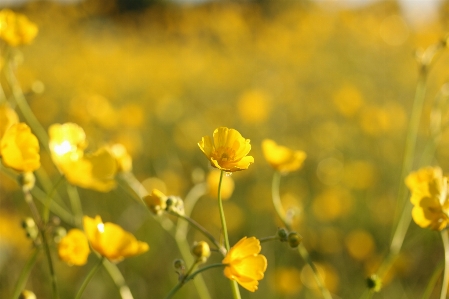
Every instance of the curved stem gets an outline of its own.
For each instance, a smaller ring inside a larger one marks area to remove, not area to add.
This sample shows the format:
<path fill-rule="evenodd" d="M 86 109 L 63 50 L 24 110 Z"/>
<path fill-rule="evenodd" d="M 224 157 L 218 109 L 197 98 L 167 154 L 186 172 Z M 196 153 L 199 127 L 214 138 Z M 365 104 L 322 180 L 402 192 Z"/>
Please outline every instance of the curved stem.
<path fill-rule="evenodd" d="M 94 275 L 98 270 L 102 264 L 103 262 L 104 257 L 103 256 L 95 266 L 94 266 L 86 277 L 81 286 L 75 298 L 76 299 L 80 299 L 85 289 L 90 281 Z"/>
<path fill-rule="evenodd" d="M 445 299 L 446 297 L 448 287 L 449 279 L 449 240 L 448 233 L 446 230 L 442 230 L 444 231 L 441 231 L 441 235 L 443 244 L 445 261 L 444 272 L 442 282 L 442 287 L 440 297 L 440 299 Z"/>
<path fill-rule="evenodd" d="M 105 268 L 117 287 L 121 296 L 122 299 L 133 299 L 133 296 L 129 288 L 126 283 L 124 278 L 117 266 L 106 259 L 103 259 L 103 267 Z"/>
<path fill-rule="evenodd" d="M 64 176 L 62 174 L 52 189 L 48 194 L 44 205 L 43 218 L 43 222 L 46 223 L 48 222 L 49 218 L 50 206 L 52 202 L 53 196 L 56 190 L 59 185 L 63 180 Z"/>
<path fill-rule="evenodd" d="M 169 299 L 173 297 L 180 288 L 187 282 L 192 279 L 197 275 L 204 271 L 214 268 L 220 267 L 224 267 L 226 265 L 219 263 L 221 264 L 212 264 L 201 268 L 191 274 L 184 279 L 179 282 L 167 295 L 165 298 L 165 299 Z"/>
<path fill-rule="evenodd" d="M 290 229 L 291 224 L 287 219 L 286 214 L 281 202 L 279 193 L 280 187 L 281 174 L 280 173 L 276 171 L 273 175 L 272 184 L 272 198 L 273 204 L 278 215 L 281 219 L 287 229 Z"/>
<path fill-rule="evenodd" d="M 82 220 L 83 214 L 82 207 L 78 191 L 76 187 L 67 182 L 67 193 L 69 197 L 72 208 L 72 212 L 74 213 L 74 218 L 76 226 L 81 227 L 82 225 Z"/>
<path fill-rule="evenodd" d="M 31 270 L 36 262 L 40 249 L 36 247 L 34 251 L 28 260 L 25 266 L 22 270 L 20 274 L 19 278 L 15 286 L 12 297 L 10 298 L 18 298 L 21 292 L 24 288 L 29 275 L 31 271 Z"/>

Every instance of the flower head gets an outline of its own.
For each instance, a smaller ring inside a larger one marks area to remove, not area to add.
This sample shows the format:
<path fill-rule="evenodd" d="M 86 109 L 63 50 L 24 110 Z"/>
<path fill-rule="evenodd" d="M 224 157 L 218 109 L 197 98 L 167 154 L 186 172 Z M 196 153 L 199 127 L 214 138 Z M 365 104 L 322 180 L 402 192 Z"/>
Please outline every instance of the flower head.
<path fill-rule="evenodd" d="M 265 271 L 267 267 L 267 260 L 264 255 L 259 254 L 261 250 L 260 241 L 254 237 L 249 237 L 251 238 L 244 237 L 236 244 L 231 248 L 223 260 L 222 263 L 226 265 L 224 273 L 227 278 L 237 281 L 242 287 L 252 292 L 256 291 L 258 288 L 259 280 L 263 279 Z"/>
<path fill-rule="evenodd" d="M 265 139 L 262 143 L 262 148 L 264 156 L 267 161 L 273 168 L 282 173 L 288 173 L 300 169 L 306 157 L 306 153 L 302 151 L 297 150 L 297 151 L 292 150 L 284 146 L 279 145 L 274 141 L 270 139 Z"/>
<path fill-rule="evenodd" d="M 38 140 L 26 123 L 17 123 L 8 128 L 5 132 L 0 144 L 0 155 L 5 166 L 12 168 L 20 172 L 31 172 L 37 170 L 40 166 L 39 144 Z"/>
<path fill-rule="evenodd" d="M 118 262 L 127 257 L 135 256 L 148 251 L 149 247 L 147 243 L 136 240 L 136 239 L 131 233 L 127 232 L 117 225 L 109 222 L 103 223 L 101 217 L 97 215 L 94 219 L 87 216 L 83 217 L 84 230 L 93 249 L 103 256 L 112 261 Z"/>
<path fill-rule="evenodd" d="M 167 207 L 167 196 L 157 189 L 153 189 L 151 194 L 148 195 L 143 198 L 148 207 L 153 213 L 160 216 Z"/>
<path fill-rule="evenodd" d="M 87 238 L 83 231 L 76 229 L 71 229 L 64 238 L 63 237 L 58 245 L 58 254 L 60 259 L 70 265 L 75 265 L 80 266 L 86 264 L 87 260 L 90 250 Z"/>
<path fill-rule="evenodd" d="M 31 43 L 37 34 L 38 32 L 38 27 L 28 19 L 24 14 L 16 13 L 9 9 L 2 9 L 0 12 L 0 38 L 4 40 L 8 44 L 12 46 L 16 46 Z"/>
<path fill-rule="evenodd" d="M 210 161 L 212 166 L 221 170 L 228 172 L 233 172 L 247 169 L 254 161 L 253 157 L 247 155 L 251 149 L 250 140 L 242 137 L 240 133 L 236 130 L 223 127 L 218 127 L 213 134 L 213 140 L 208 136 L 203 137 L 201 141 L 198 144 L 202 151 Z"/>
<path fill-rule="evenodd" d="M 84 154 L 84 150 L 87 146 L 86 136 L 84 131 L 81 127 L 76 124 L 72 123 L 67 123 L 63 124 L 54 124 L 49 127 L 49 145 L 51 153 L 52 158 L 57 167 L 63 167 L 65 163 L 72 161 L 76 161 L 81 159 Z"/>
<path fill-rule="evenodd" d="M 420 226 L 424 228 L 429 228 L 435 230 L 443 230 L 449 223 L 449 207 L 448 192 L 447 177 L 443 176 L 441 168 L 437 167 L 427 167 L 419 170 L 408 175 L 405 182 L 411 192 L 411 202 L 414 206 L 412 212 L 412 216 L 415 222 Z"/>
<path fill-rule="evenodd" d="M 109 149 L 117 164 L 117 170 L 120 172 L 130 172 L 132 169 L 132 159 L 126 149 L 122 144 L 118 143 L 109 147 Z"/>
<path fill-rule="evenodd" d="M 19 122 L 19 119 L 17 114 L 14 109 L 13 109 L 6 103 L 2 103 L 4 104 L 0 104 L 0 141 L 8 128 L 15 124 Z"/>

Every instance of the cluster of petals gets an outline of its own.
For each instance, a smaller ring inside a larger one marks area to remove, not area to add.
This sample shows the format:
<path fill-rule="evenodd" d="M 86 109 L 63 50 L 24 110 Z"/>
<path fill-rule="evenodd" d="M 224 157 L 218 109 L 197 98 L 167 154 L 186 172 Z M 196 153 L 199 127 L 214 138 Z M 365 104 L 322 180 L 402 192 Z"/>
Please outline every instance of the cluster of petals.
<path fill-rule="evenodd" d="M 29 21 L 25 15 L 18 13 L 16 13 L 9 9 L 2 9 L 0 12 L 0 39 L 4 40 L 8 44 L 12 46 L 17 46 L 31 43 L 34 39 L 38 32 L 38 27 L 33 22 Z"/>
<path fill-rule="evenodd" d="M 131 170 L 131 159 L 123 148 L 119 148 L 118 145 L 111 147 L 105 146 L 92 153 L 85 154 L 84 151 L 87 146 L 86 136 L 84 130 L 76 124 L 72 123 L 67 123 L 63 124 L 53 124 L 49 129 L 49 143 L 52 159 L 60 171 L 71 184 L 84 188 L 91 189 L 103 192 L 107 192 L 116 187 L 115 176 L 119 170 Z"/>
<path fill-rule="evenodd" d="M 131 234 L 118 225 L 109 222 L 103 223 L 101 217 L 97 215 L 94 219 L 87 216 L 83 217 L 84 230 L 91 247 L 101 255 L 113 262 L 117 262 L 122 260 L 127 257 L 135 256 L 143 253 L 149 250 L 149 247 L 147 243 L 139 241 Z"/>
<path fill-rule="evenodd" d="M 267 162 L 276 170 L 281 173 L 287 173 L 295 171 L 301 168 L 306 157 L 306 153 L 302 151 L 298 150 L 293 150 L 287 147 L 279 145 L 274 141 L 270 139 L 264 139 L 262 143 L 262 148 L 264 156 Z"/>
<path fill-rule="evenodd" d="M 70 230 L 65 237 L 62 238 L 58 245 L 58 254 L 60 259 L 70 265 L 74 265 L 79 266 L 86 264 L 89 253 L 90 255 L 90 250 L 87 238 L 83 231 L 75 228 Z"/>
<path fill-rule="evenodd" d="M 222 262 L 225 266 L 224 275 L 231 280 L 237 281 L 240 285 L 251 292 L 255 292 L 258 288 L 259 280 L 262 280 L 267 267 L 267 258 L 263 255 L 259 254 L 261 250 L 260 241 L 254 237 L 249 237 L 251 238 L 244 237 L 229 250 Z"/>
<path fill-rule="evenodd" d="M 443 176 L 441 168 L 437 167 L 425 167 L 408 175 L 405 182 L 411 192 L 411 196 L 410 200 L 413 205 L 412 216 L 416 224 L 417 224 L 421 227 L 439 231 L 447 227 L 449 223 L 449 206 L 447 177 Z"/>
<path fill-rule="evenodd" d="M 212 166 L 221 170 L 228 172 L 233 172 L 247 169 L 254 162 L 254 158 L 251 156 L 247 156 L 251 149 L 250 140 L 243 138 L 241 134 L 237 130 L 224 127 L 219 127 L 214 131 L 212 139 L 209 135 L 202 138 L 198 145 L 201 150 L 209 160 Z"/>
<path fill-rule="evenodd" d="M 0 107 L 0 155 L 5 166 L 24 173 L 36 171 L 40 166 L 39 143 L 37 137 L 32 133 L 30 128 L 27 124 L 19 122 L 18 117 L 14 110 L 6 104 L 2 104 Z"/>

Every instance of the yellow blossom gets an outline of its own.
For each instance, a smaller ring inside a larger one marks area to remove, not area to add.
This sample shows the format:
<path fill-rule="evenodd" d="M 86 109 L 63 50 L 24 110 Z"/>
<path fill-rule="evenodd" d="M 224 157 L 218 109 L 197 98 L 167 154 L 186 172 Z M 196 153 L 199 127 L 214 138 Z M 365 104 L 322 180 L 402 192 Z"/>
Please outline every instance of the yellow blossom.
<path fill-rule="evenodd" d="M 119 143 L 118 143 L 109 147 L 110 151 L 112 155 L 116 161 L 117 165 L 117 170 L 120 172 L 130 172 L 132 169 L 132 159 L 123 145 Z"/>
<path fill-rule="evenodd" d="M 85 236 L 84 232 L 78 229 L 71 229 L 65 237 L 63 237 L 58 245 L 58 254 L 60 259 L 70 265 L 75 265 L 80 266 L 86 264 L 87 260 L 90 250 L 86 235 Z"/>
<path fill-rule="evenodd" d="M 52 158 L 57 167 L 61 167 L 61 165 L 70 161 L 76 161 L 81 159 L 84 154 L 84 150 L 87 146 L 86 136 L 84 131 L 81 127 L 76 124 L 72 123 L 66 123 L 62 124 L 54 124 L 49 127 L 49 145 L 51 153 Z"/>
<path fill-rule="evenodd" d="M 18 123 L 19 119 L 17 113 L 6 103 L 2 103 L 4 104 L 0 104 L 0 140 L 1 140 L 6 130 L 14 124 Z"/>
<path fill-rule="evenodd" d="M 306 157 L 306 153 L 298 150 L 294 151 L 284 146 L 279 145 L 274 141 L 270 139 L 264 139 L 262 143 L 262 148 L 264 156 L 267 161 L 273 168 L 282 173 L 287 173 L 295 171 L 301 168 L 302 164 Z"/>
<path fill-rule="evenodd" d="M 208 136 L 203 137 L 201 141 L 198 144 L 200 148 L 210 161 L 212 166 L 227 172 L 233 172 L 247 169 L 254 161 L 253 157 L 247 155 L 251 149 L 250 140 L 243 138 L 238 131 L 224 127 L 218 127 L 213 134 L 213 140 Z"/>
<path fill-rule="evenodd" d="M 97 215 L 94 219 L 87 216 L 83 216 L 84 229 L 92 248 L 107 259 L 116 262 L 120 261 L 127 257 L 135 256 L 148 251 L 149 247 L 147 243 L 138 240 L 130 233 L 124 230 L 119 226 L 109 222 L 103 223 L 101 217 Z"/>
<path fill-rule="evenodd" d="M 148 207 L 153 213 L 160 216 L 167 207 L 166 203 L 167 201 L 167 196 L 165 196 L 162 192 L 157 189 L 153 189 L 151 194 L 148 195 L 143 198 Z"/>
<path fill-rule="evenodd" d="M 414 206 L 412 212 L 412 216 L 415 222 L 420 226 L 424 228 L 429 228 L 433 230 L 441 230 L 448 226 L 449 220 L 449 207 L 448 194 L 447 177 L 443 176 L 441 168 L 437 167 L 425 167 L 408 175 L 405 182 L 411 192 L 411 202 Z"/>
<path fill-rule="evenodd" d="M 31 172 L 37 170 L 40 166 L 39 144 L 38 140 L 26 123 L 17 123 L 7 129 L 0 143 L 0 155 L 5 166 L 12 168 L 20 172 Z"/>
<path fill-rule="evenodd" d="M 254 237 L 249 237 L 251 238 L 244 237 L 236 244 L 231 248 L 223 260 L 222 263 L 226 265 L 224 272 L 225 276 L 231 280 L 235 280 L 244 288 L 252 292 L 256 291 L 258 288 L 259 280 L 263 279 L 265 271 L 267 267 L 267 260 L 264 255 L 259 254 L 261 250 L 260 241 Z"/>
<path fill-rule="evenodd" d="M 31 43 L 37 34 L 38 32 L 38 27 L 28 19 L 24 14 L 16 13 L 9 9 L 4 9 L 0 11 L 0 38 L 10 45 L 15 46 Z"/>

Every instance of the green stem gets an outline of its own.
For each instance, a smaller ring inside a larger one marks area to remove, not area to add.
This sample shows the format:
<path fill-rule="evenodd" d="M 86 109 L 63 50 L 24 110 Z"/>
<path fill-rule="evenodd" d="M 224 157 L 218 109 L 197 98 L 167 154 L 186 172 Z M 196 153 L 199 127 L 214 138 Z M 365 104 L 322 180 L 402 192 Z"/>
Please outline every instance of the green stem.
<path fill-rule="evenodd" d="M 328 299 L 332 299 L 332 297 L 330 293 L 325 286 L 323 281 L 316 267 L 311 259 L 309 254 L 307 250 L 302 243 L 298 247 L 298 251 L 302 258 L 303 258 L 313 271 L 315 280 L 322 294 L 323 298 Z"/>
<path fill-rule="evenodd" d="M 272 236 L 261 238 L 259 239 L 260 243 L 268 242 L 269 241 L 278 240 L 280 239 L 279 236 L 275 235 L 276 236 Z"/>
<path fill-rule="evenodd" d="M 76 299 L 80 299 L 85 289 L 90 281 L 94 275 L 98 270 L 102 264 L 103 262 L 104 257 L 103 256 L 95 266 L 94 266 L 86 277 L 81 286 L 75 298 Z"/>
<path fill-rule="evenodd" d="M 445 299 L 446 297 L 448 287 L 449 279 L 449 241 L 448 234 L 447 230 L 443 230 L 442 232 L 441 230 L 441 235 L 443 244 L 445 261 L 444 271 L 442 283 L 442 287 L 440 297 L 440 299 Z"/>
<path fill-rule="evenodd" d="M 43 222 L 46 223 L 48 222 L 49 218 L 50 206 L 52 202 L 53 197 L 56 190 L 59 185 L 63 180 L 64 176 L 62 174 L 52 189 L 48 194 L 44 205 L 43 216 Z"/>
<path fill-rule="evenodd" d="M 437 282 L 440 277 L 442 270 L 443 272 L 444 264 L 440 264 L 439 266 L 435 268 L 434 272 L 431 277 L 424 293 L 421 299 L 429 299 Z"/>
<path fill-rule="evenodd" d="M 169 299 L 173 297 L 180 288 L 187 282 L 192 279 L 197 275 L 204 271 L 214 268 L 220 267 L 224 267 L 226 265 L 219 263 L 221 264 L 216 263 L 218 264 L 212 264 L 201 268 L 196 271 L 183 279 L 169 292 L 165 298 L 165 299 Z"/>
<path fill-rule="evenodd" d="M 77 187 L 74 186 L 67 182 L 67 191 L 70 201 L 74 215 L 75 223 L 77 227 L 81 227 L 82 225 L 82 221 L 83 213 L 80 198 L 78 192 Z"/>
<path fill-rule="evenodd" d="M 218 191 L 218 198 L 219 208 L 221 223 L 223 231 L 224 238 L 226 250 L 229 251 L 230 249 L 229 239 L 227 230 L 226 221 L 224 213 L 223 204 L 221 196 L 221 190 L 224 171 L 222 169 L 221 171 L 219 180 Z M 231 281 L 231 286 L 234 299 L 240 299 L 241 297 L 239 290 L 239 287 L 236 281 L 232 280 Z"/>
<path fill-rule="evenodd" d="M 118 289 L 122 299 L 133 299 L 133 296 L 129 288 L 126 283 L 124 278 L 117 266 L 106 259 L 103 259 L 103 266 L 107 271 L 110 276 L 113 280 Z"/>
<path fill-rule="evenodd" d="M 290 229 L 291 223 L 287 219 L 286 214 L 281 202 L 279 193 L 280 187 L 281 174 L 280 173 L 276 171 L 273 175 L 272 184 L 272 198 L 273 204 L 278 215 L 281 219 L 287 229 Z"/>
<path fill-rule="evenodd" d="M 13 292 L 13 296 L 10 298 L 18 298 L 21 292 L 24 288 L 29 275 L 31 271 L 31 270 L 36 262 L 40 249 L 36 247 L 27 262 L 25 266 L 22 270 L 20 274 L 19 278 L 16 284 Z"/>

